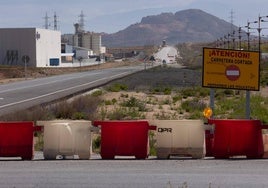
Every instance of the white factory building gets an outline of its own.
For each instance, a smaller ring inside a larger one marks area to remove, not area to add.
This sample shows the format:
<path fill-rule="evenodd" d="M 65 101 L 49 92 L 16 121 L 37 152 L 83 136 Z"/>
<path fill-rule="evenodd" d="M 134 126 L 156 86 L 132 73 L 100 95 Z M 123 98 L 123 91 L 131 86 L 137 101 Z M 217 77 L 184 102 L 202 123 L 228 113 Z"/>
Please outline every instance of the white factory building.
<path fill-rule="evenodd" d="M 61 32 L 53 30 L 42 29 L 36 28 L 0 28 L 0 65 L 24 65 L 25 62 L 27 62 L 27 66 L 38 67 L 52 67 L 61 65 Z"/>

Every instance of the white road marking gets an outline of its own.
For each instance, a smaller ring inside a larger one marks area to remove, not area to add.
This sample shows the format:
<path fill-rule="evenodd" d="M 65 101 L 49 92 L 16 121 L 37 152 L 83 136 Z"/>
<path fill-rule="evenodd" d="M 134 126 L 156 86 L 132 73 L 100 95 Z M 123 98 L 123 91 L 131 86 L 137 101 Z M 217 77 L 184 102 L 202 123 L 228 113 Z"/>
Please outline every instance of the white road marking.
<path fill-rule="evenodd" d="M 74 86 L 69 88 L 59 90 L 49 93 L 35 97 L 31 98 L 16 102 L 7 104 L 5 105 L 0 106 L 0 109 L 11 106 L 19 104 L 26 102 L 27 102 L 38 99 L 52 95 L 62 92 L 77 88 L 80 88 L 78 87 L 89 85 L 99 81 L 104 80 L 108 78 L 110 78 L 110 79 L 114 77 L 116 77 L 122 75 L 129 74 L 129 70 L 128 72 L 121 73 L 110 77 L 105 77 L 91 82 L 79 85 Z"/>
<path fill-rule="evenodd" d="M 72 77 L 60 80 L 57 80 L 52 81 L 44 83 L 36 84 L 33 85 L 20 87 L 12 89 L 8 89 L 6 90 L 0 91 L 0 93 L 4 93 L 17 90 L 31 88 L 39 86 L 46 85 L 59 82 L 60 81 L 60 82 L 69 80 L 73 79 L 82 78 L 88 75 L 83 74 L 83 75 L 75 77 Z M 91 75 L 95 75 L 100 73 L 94 73 Z"/>

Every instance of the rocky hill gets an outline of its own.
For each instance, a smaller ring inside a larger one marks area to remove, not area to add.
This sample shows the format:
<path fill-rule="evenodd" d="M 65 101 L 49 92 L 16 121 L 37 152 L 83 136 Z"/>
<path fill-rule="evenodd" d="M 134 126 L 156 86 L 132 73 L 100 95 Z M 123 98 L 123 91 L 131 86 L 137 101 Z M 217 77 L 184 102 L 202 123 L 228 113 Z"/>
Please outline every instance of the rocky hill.
<path fill-rule="evenodd" d="M 142 18 L 141 22 L 131 25 L 125 29 L 113 34 L 105 34 L 102 36 L 103 44 L 108 47 L 131 46 L 139 46 L 155 44 L 161 44 L 162 40 L 166 40 L 167 44 L 175 44 L 185 42 L 209 42 L 223 36 L 231 31 L 231 24 L 223 20 L 205 12 L 201 10 L 197 9 L 188 9 L 190 10 L 185 10 L 174 13 L 163 13 L 159 15 L 148 16 Z M 236 31 L 238 29 L 235 27 Z"/>

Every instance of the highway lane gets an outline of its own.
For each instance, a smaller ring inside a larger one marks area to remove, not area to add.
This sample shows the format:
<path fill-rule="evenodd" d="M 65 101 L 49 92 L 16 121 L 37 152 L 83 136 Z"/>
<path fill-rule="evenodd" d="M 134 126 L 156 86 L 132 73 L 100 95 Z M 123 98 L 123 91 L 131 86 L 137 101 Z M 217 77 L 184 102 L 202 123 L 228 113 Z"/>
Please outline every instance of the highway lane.
<path fill-rule="evenodd" d="M 0 188 L 7 188 L 13 187 L 20 188 L 48 188 L 52 187 L 65 188 L 83 187 L 86 188 L 139 188 L 227 188 L 264 188 L 268 187 L 268 177 L 267 179 L 268 169 L 267 167 L 268 161 L 264 159 L 256 160 L 237 159 L 221 160 L 216 160 L 212 158 L 207 158 L 203 160 L 197 160 L 182 158 L 175 158 L 168 160 L 157 160 L 154 156 L 147 160 L 135 160 L 128 158 L 118 158 L 114 160 L 101 160 L 99 155 L 93 155 L 91 160 L 57 160 L 47 161 L 43 160 L 41 152 L 37 152 L 34 161 L 9 160 L 5 161 L 0 159 Z"/>
<path fill-rule="evenodd" d="M 25 109 L 36 105 L 53 101 L 73 94 L 91 89 L 102 85 L 114 79 L 120 78 L 144 69 L 144 65 L 138 65 L 136 66 L 126 66 L 115 68 L 106 69 L 75 73 L 48 77 L 22 81 L 8 84 L 4 84 L 0 85 L 0 115 L 2 115 L 19 110 Z"/>
<path fill-rule="evenodd" d="M 114 79 L 122 77 L 136 72 L 145 69 L 144 65 L 131 66 L 128 66 L 84 72 L 69 74 L 48 77 L 44 78 L 40 78 L 32 80 L 28 80 L 7 84 L 0 85 L 0 116 L 8 113 L 28 108 L 37 105 L 50 102 L 59 99 L 76 93 L 85 91 L 102 85 Z M 165 59 L 169 63 L 174 62 L 175 58 L 178 53 L 174 47 L 168 46 L 161 49 L 155 56 L 159 59 Z"/>

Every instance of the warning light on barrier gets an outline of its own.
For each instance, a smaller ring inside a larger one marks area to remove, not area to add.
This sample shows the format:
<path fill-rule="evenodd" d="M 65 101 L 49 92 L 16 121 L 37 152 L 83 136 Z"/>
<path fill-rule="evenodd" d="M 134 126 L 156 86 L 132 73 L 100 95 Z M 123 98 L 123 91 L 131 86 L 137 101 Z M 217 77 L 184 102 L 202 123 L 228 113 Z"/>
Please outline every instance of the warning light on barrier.
<path fill-rule="evenodd" d="M 204 117 L 208 118 L 209 119 L 212 115 L 213 113 L 211 108 L 210 107 L 206 107 L 203 112 Z"/>

